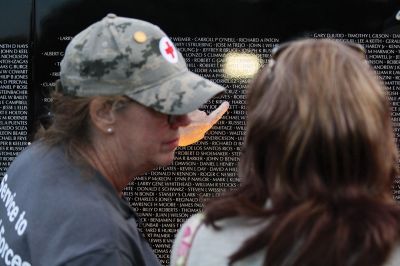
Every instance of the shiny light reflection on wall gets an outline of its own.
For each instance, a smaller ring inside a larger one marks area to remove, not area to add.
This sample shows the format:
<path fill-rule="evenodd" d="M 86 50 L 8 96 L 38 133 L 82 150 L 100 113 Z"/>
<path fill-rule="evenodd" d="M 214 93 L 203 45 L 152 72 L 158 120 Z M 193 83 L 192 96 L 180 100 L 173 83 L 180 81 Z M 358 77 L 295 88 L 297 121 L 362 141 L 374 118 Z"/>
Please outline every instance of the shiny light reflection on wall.
<path fill-rule="evenodd" d="M 249 53 L 238 53 L 229 53 L 225 55 L 223 70 L 225 74 L 226 74 L 228 78 L 252 78 L 257 72 L 261 66 L 261 61 L 259 57 L 255 54 Z"/>

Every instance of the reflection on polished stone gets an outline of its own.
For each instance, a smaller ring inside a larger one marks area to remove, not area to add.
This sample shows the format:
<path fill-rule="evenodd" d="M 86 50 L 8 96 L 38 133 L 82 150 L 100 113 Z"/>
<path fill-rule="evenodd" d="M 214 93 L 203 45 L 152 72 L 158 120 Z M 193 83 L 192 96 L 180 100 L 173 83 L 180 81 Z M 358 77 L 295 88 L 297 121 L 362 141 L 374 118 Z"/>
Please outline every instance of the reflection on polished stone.
<path fill-rule="evenodd" d="M 229 53 L 225 56 L 224 72 L 228 77 L 233 78 L 250 78 L 255 75 L 261 66 L 261 61 L 258 55 L 250 53 Z"/>

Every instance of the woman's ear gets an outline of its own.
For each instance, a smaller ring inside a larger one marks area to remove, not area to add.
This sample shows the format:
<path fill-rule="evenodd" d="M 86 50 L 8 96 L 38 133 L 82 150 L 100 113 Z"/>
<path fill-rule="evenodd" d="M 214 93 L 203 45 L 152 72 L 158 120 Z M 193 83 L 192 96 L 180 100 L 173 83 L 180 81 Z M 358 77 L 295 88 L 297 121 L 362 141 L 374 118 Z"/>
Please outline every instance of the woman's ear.
<path fill-rule="evenodd" d="M 105 99 L 100 97 L 95 97 L 90 103 L 89 107 L 89 111 L 90 119 L 94 127 L 95 128 L 104 133 L 108 133 L 112 133 L 113 126 L 115 125 L 116 119 L 115 113 L 112 107 L 112 104 Z M 111 128 L 111 132 L 110 131 Z"/>

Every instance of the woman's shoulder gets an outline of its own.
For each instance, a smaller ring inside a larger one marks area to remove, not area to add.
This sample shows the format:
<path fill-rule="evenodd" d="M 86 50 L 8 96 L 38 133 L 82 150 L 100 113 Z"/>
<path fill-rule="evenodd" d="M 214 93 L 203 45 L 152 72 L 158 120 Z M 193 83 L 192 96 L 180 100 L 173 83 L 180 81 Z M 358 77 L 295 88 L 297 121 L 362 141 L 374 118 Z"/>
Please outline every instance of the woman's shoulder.
<path fill-rule="evenodd" d="M 202 222 L 204 215 L 200 213 L 192 216 L 183 224 L 177 234 L 173 247 L 171 258 L 172 265 L 176 265 L 185 250 L 190 248 L 190 256 L 187 256 L 188 265 L 196 265 L 197 261 L 201 261 L 205 265 L 227 265 L 229 256 L 238 249 L 245 240 L 257 234 L 262 227 L 266 225 L 265 221 L 258 220 L 241 217 L 226 218 L 219 220 L 215 223 L 216 227 L 210 225 L 206 225 Z"/>
<path fill-rule="evenodd" d="M 393 249 L 388 259 L 384 265 L 385 266 L 396 266 L 400 265 L 400 243 L 397 243 L 397 244 Z"/>
<path fill-rule="evenodd" d="M 240 236 L 251 234 L 256 231 L 267 225 L 268 221 L 261 219 L 256 219 L 243 217 L 239 216 L 226 218 L 215 221 L 215 227 L 212 225 L 208 225 L 204 224 L 205 213 L 198 213 L 193 215 L 187 220 L 183 223 L 178 232 L 178 233 L 193 233 L 198 230 L 198 234 L 209 234 L 213 236 L 217 236 L 226 235 L 233 237 L 232 233 L 239 232 Z"/>

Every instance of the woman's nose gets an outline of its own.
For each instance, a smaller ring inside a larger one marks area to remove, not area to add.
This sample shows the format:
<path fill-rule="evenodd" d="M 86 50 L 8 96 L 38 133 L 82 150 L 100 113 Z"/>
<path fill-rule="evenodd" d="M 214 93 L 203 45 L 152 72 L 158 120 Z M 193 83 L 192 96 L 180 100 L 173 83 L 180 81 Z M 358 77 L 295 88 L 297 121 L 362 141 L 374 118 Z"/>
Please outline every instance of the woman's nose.
<path fill-rule="evenodd" d="M 180 127 L 184 127 L 190 124 L 191 120 L 187 114 L 183 115 L 169 115 L 168 118 L 168 122 L 171 127 L 176 129 Z"/>

